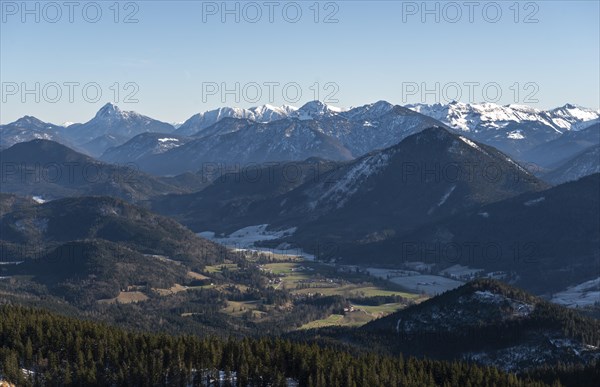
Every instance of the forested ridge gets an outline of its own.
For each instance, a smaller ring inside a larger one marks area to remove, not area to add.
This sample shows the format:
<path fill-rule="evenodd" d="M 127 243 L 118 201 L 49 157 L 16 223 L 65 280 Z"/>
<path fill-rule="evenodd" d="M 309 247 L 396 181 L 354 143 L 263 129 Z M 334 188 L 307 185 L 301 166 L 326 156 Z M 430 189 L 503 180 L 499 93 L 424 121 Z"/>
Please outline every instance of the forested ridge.
<path fill-rule="evenodd" d="M 46 311 L 4 304 L 0 309 L 0 361 L 3 378 L 19 385 L 175 385 L 206 385 L 224 375 L 223 385 L 285 386 L 287 378 L 291 378 L 303 386 L 518 386 L 543 386 L 548 384 L 521 378 L 490 367 L 482 367 L 471 364 L 384 356 L 370 353 L 354 354 L 341 350 L 274 338 L 225 339 L 214 337 L 178 336 L 134 332 L 99 323 L 60 316 Z M 235 373 L 236 378 L 227 381 Z"/>

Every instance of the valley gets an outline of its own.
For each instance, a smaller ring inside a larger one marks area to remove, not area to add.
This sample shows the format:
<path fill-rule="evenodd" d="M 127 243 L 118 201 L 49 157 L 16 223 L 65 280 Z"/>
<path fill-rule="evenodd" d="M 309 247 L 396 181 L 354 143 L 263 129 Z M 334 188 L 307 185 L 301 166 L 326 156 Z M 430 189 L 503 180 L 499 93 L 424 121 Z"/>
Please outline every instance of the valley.
<path fill-rule="evenodd" d="M 348 110 L 334 109 L 315 102 L 271 121 L 259 122 L 226 114 L 214 121 L 200 122 L 199 136 L 146 132 L 133 122 L 158 123 L 108 105 L 91 121 L 125 122 L 133 138 L 98 159 L 49 138 L 20 142 L 0 151 L 3 165 L 0 204 L 0 301 L 9 307 L 16 305 L 148 334 L 214 338 L 218 340 L 288 340 L 365 356 L 377 355 L 480 365 L 524 379 L 535 376 L 534 384 L 546 379 L 539 373 L 563 360 L 569 364 L 564 374 L 551 374 L 561 381 L 595 372 L 600 356 L 597 334 L 598 300 L 600 177 L 594 164 L 597 124 L 569 123 L 579 131 L 568 131 L 530 149 L 561 149 L 561 162 L 535 169 L 485 143 L 479 142 L 465 129 L 422 117 L 403 108 L 380 102 Z M 280 130 L 297 137 L 288 156 L 258 146 L 237 161 L 225 153 L 230 141 L 251 144 L 254 130 L 276 138 Z M 186 370 L 186 378 L 212 378 L 222 384 L 238 381 L 247 371 L 228 369 L 229 360 L 222 360 L 212 369 Z M 391 132 L 373 142 L 357 141 L 358 124 L 369 127 L 383 121 Z M 46 365 L 25 362 L 29 380 Z M 50 179 L 46 173 L 57 166 L 71 173 Z M 292 385 L 305 377 L 286 369 L 287 381 Z M 305 133 L 328 136 L 324 147 Z M 91 122 L 81 128 L 94 134 L 100 124 Z M 152 163 L 176 173 L 166 175 L 148 166 Z M 179 160 L 191 160 L 189 171 L 177 167 Z M 222 160 L 201 149 L 214 146 Z M 567 128 L 546 122 L 554 131 Z"/>
<path fill-rule="evenodd" d="M 600 387 L 600 1 L 421 2 L 401 1 L 81 1 L 0 1 L 0 387 Z"/>

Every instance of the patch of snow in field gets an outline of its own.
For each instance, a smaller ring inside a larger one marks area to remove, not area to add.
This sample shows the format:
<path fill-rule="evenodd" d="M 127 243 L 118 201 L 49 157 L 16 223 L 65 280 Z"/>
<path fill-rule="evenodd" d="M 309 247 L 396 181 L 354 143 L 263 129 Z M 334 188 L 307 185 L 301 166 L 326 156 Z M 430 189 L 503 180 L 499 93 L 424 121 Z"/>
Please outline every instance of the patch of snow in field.
<path fill-rule="evenodd" d="M 392 269 L 374 268 L 368 267 L 370 268 L 366 268 L 367 273 L 370 275 L 381 278 L 393 277 L 408 276 L 421 275 L 421 273 L 417 271 L 404 270 L 396 269 Z"/>
<path fill-rule="evenodd" d="M 423 274 L 416 272 L 375 268 L 367 268 L 368 274 L 381 278 L 387 279 L 392 282 L 401 286 L 409 291 L 416 292 L 423 292 L 429 295 L 436 295 L 458 287 L 464 284 L 464 282 L 440 276 Z"/>
<path fill-rule="evenodd" d="M 199 236 L 212 240 L 224 245 L 240 248 L 248 248 L 255 247 L 255 243 L 258 242 L 279 239 L 285 236 L 291 235 L 296 231 L 295 227 L 285 230 L 267 231 L 268 224 L 249 226 L 236 231 L 227 236 L 221 237 L 216 237 L 214 232 L 208 231 L 198 233 Z"/>
<path fill-rule="evenodd" d="M 432 267 L 436 265 L 432 264 L 428 264 L 423 262 L 417 261 L 413 261 L 415 262 L 406 262 L 405 265 L 406 266 L 414 270 L 421 271 L 427 271 L 431 270 Z"/>
<path fill-rule="evenodd" d="M 591 280 L 575 286 L 570 287 L 563 291 L 555 294 L 551 300 L 551 302 L 570 307 L 583 306 L 590 306 L 596 303 L 600 303 L 600 276 L 597 279 Z"/>
<path fill-rule="evenodd" d="M 265 248 L 256 246 L 257 242 L 279 239 L 291 235 L 296 231 L 296 227 L 283 230 L 267 231 L 268 224 L 249 226 L 236 231 L 227 236 L 217 237 L 214 232 L 210 231 L 201 232 L 197 234 L 202 237 L 237 251 L 261 252 L 268 254 L 286 255 L 304 258 L 310 260 L 314 260 L 314 256 L 296 248 Z"/>
<path fill-rule="evenodd" d="M 408 276 L 391 278 L 390 281 L 399 285 L 411 291 L 419 292 L 423 292 L 430 295 L 436 295 L 456 288 L 464 284 L 464 282 L 434 275 L 420 275 L 416 276 Z"/>
<path fill-rule="evenodd" d="M 472 268 L 458 264 L 457 264 L 440 271 L 440 274 L 451 276 L 452 278 L 469 277 L 475 276 L 478 272 L 479 273 L 485 270 Z"/>

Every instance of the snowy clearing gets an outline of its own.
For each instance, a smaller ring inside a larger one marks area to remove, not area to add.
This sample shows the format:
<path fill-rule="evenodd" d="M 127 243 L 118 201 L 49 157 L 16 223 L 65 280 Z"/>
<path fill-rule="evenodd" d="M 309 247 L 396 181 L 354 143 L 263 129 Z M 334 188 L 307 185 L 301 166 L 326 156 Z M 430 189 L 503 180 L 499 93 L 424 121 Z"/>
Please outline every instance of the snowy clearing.
<path fill-rule="evenodd" d="M 268 224 L 249 226 L 236 231 L 227 236 L 216 236 L 214 232 L 210 231 L 201 232 L 197 234 L 202 237 L 237 251 L 261 252 L 267 254 L 285 255 L 303 258 L 309 260 L 315 260 L 314 256 L 303 251 L 297 248 L 265 248 L 256 246 L 257 242 L 279 239 L 291 235 L 296 231 L 296 227 L 283 230 L 271 231 L 267 231 Z"/>
<path fill-rule="evenodd" d="M 596 303 L 600 303 L 600 277 L 593 280 L 587 281 L 581 284 L 570 287 L 563 291 L 555 294 L 551 300 L 551 302 L 569 307 L 578 307 L 590 306 Z"/>

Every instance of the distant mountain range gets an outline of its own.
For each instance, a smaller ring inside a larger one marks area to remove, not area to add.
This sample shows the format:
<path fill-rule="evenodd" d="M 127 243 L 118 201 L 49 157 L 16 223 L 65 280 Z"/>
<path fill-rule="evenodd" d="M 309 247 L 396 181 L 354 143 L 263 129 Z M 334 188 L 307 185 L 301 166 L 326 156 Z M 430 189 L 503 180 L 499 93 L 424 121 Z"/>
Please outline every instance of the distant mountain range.
<path fill-rule="evenodd" d="M 69 145 L 69 141 L 64 136 L 64 128 L 53 124 L 43 122 L 36 118 L 31 116 L 25 116 L 13 122 L 0 127 L 0 149 L 4 149 L 16 144 L 29 141 L 36 139 L 41 139 L 50 140 Z"/>
<path fill-rule="evenodd" d="M 600 116 L 600 111 L 569 104 L 550 110 L 541 110 L 522 105 L 509 105 L 503 106 L 491 103 L 469 104 L 458 102 L 453 102 L 446 105 L 439 104 L 429 105 L 422 104 L 408 105 L 407 107 L 438 120 L 478 141 L 491 145 L 521 160 L 532 161 L 523 157 L 523 152 L 543 143 L 559 138 L 563 133 L 580 130 L 592 123 L 597 122 Z"/>
<path fill-rule="evenodd" d="M 290 106 L 277 107 L 269 105 L 260 106 L 248 109 L 228 107 L 221 108 L 194 115 L 187 120 L 177 129 L 176 134 L 187 136 L 197 135 L 203 130 L 215 124 L 219 121 L 225 118 L 231 118 L 246 119 L 257 122 L 270 122 L 288 117 L 292 113 L 298 109 Z"/>
<path fill-rule="evenodd" d="M 39 197 L 39 200 L 50 200 L 64 197 L 84 195 L 108 195 L 135 202 L 162 194 L 188 191 L 138 170 L 135 164 L 127 163 L 119 165 L 105 163 L 78 152 L 66 146 L 53 141 L 40 139 L 16 144 L 9 148 L 0 151 L 0 158 L 2 165 L 0 176 L 2 183 L 0 187 L 1 192 Z"/>
<path fill-rule="evenodd" d="M 600 145 L 600 123 L 594 122 L 579 130 L 566 132 L 556 139 L 540 144 L 526 152 L 524 157 L 530 162 L 543 168 L 551 169 L 555 168 L 588 148 Z"/>
<path fill-rule="evenodd" d="M 600 145 L 596 145 L 587 148 L 566 161 L 555 169 L 543 175 L 543 179 L 554 184 L 559 184 L 570 181 L 577 180 L 578 178 L 594 174 L 600 172 Z"/>
<path fill-rule="evenodd" d="M 191 135 L 182 135 L 171 126 L 109 105 L 87 124 L 60 128 L 30 118 L 2 127 L 2 133 L 14 133 L 0 153 L 0 250 L 6 265 L 0 265 L 1 288 L 18 299 L 33 301 L 117 323 L 127 310 L 130 327 L 160 324 L 187 332 L 203 328 L 241 332 L 264 329 L 254 318 L 264 305 L 271 305 L 279 320 L 266 319 L 266 324 L 286 326 L 289 314 L 299 317 L 321 310 L 296 326 L 346 311 L 350 296 L 311 295 L 314 281 L 335 281 L 343 289 L 348 278 L 385 284 L 396 291 L 419 293 L 419 300 L 475 279 L 479 280 L 352 331 L 318 332 L 319 339 L 408 354 L 482 363 L 514 371 L 565 360 L 581 365 L 598 358 L 597 324 L 561 307 L 555 306 L 488 278 L 496 278 L 563 305 L 578 306 L 590 315 L 597 313 L 595 302 L 600 264 L 600 174 L 598 170 L 599 128 L 597 121 L 567 120 L 564 115 L 583 116 L 571 107 L 560 111 L 571 129 L 561 128 L 558 120 L 512 122 L 502 127 L 459 128 L 413 110 L 382 101 L 351 109 L 335 109 L 316 101 L 297 109 L 257 109 L 225 115 L 206 127 L 211 115 L 202 116 Z M 326 273 L 297 284 L 294 293 L 278 285 L 282 277 L 267 268 L 280 255 L 252 252 L 254 248 L 301 251 Z M 520 142 L 504 130 L 510 125 L 521 125 L 521 130 L 539 140 L 552 129 L 552 138 L 519 149 L 520 155 L 536 162 L 537 169 L 475 137 Z M 254 241 L 236 251 L 202 238 L 219 239 L 235 233 Z M 101 161 L 81 152 L 82 147 L 104 147 L 119 137 L 119 144 L 102 151 Z M 382 308 L 387 296 L 359 297 Z M 257 308 L 248 312 L 237 309 L 248 300 Z M 51 137 L 38 139 L 46 127 Z"/>
<path fill-rule="evenodd" d="M 345 111 L 340 111 L 316 101 L 307 104 L 297 110 L 291 112 L 287 117 L 268 122 L 258 122 L 246 118 L 246 111 L 237 111 L 242 117 L 226 117 L 194 134 L 191 141 L 165 152 L 150 154 L 143 158 L 136 158 L 136 162 L 143 170 L 156 174 L 176 174 L 201 169 L 204 164 L 217 162 L 229 165 L 259 163 L 278 161 L 299 161 L 312 157 L 334 160 L 350 160 L 373 150 L 388 147 L 398 142 L 407 136 L 434 125 L 444 125 L 437 121 L 404 108 L 381 102 Z M 111 150 L 101 157 L 107 161 L 115 161 L 114 152 L 130 156 L 125 158 L 137 157 L 143 138 L 134 138 L 116 151 Z"/>
<path fill-rule="evenodd" d="M 171 124 L 165 123 L 131 111 L 123 111 L 113 104 L 108 103 L 102 107 L 92 119 L 86 123 L 69 125 L 65 130 L 68 137 L 74 141 L 87 152 L 96 156 L 101 154 L 107 147 L 117 145 L 136 135 L 147 132 L 171 132 L 175 130 Z"/>
<path fill-rule="evenodd" d="M 366 243 L 390 237 L 474 207 L 504 199 L 526 192 L 541 190 L 549 187 L 508 157 L 495 149 L 472 141 L 440 127 L 434 127 L 412 135 L 392 147 L 370 153 L 355 160 L 310 167 L 306 164 L 296 184 L 280 185 L 266 178 L 281 173 L 281 168 L 257 173 L 263 179 L 249 181 L 240 173 L 232 172 L 200 192 L 184 195 L 172 195 L 154 198 L 152 206 L 156 211 L 173 216 L 196 231 L 212 230 L 222 232 L 231 232 L 242 226 L 267 223 L 280 228 L 298 228 L 291 240 L 309 250 L 316 243 Z M 488 174 L 491 169 L 495 171 L 493 177 Z M 241 178 L 242 183 L 232 184 Z M 254 194 L 260 189 L 261 195 Z"/>
<path fill-rule="evenodd" d="M 549 166 L 556 167 L 588 146 L 597 144 L 599 112 L 570 104 L 546 111 L 520 105 L 470 104 L 455 102 L 448 104 L 395 106 L 384 101 L 348 109 L 333 107 L 318 101 L 312 101 L 300 107 L 265 105 L 248 109 L 225 107 L 194 115 L 178 127 L 132 112 L 123 111 L 113 104 L 104 105 L 91 120 L 83 124 L 71 124 L 65 127 L 44 123 L 30 116 L 0 127 L 0 148 L 6 148 L 17 143 L 39 138 L 57 141 L 77 150 L 110 162 L 134 162 L 146 171 L 155 174 L 174 175 L 186 172 L 195 172 L 206 163 L 217 162 L 235 164 L 259 163 L 269 161 L 300 161 L 310 157 L 317 157 L 333 160 L 347 160 L 359 157 L 371 151 L 388 147 L 421 130 L 433 126 L 445 126 L 468 138 L 497 148 L 519 161 L 536 164 L 546 172 Z M 555 142 L 559 143 L 576 141 L 577 145 L 550 152 L 545 150 Z"/>

